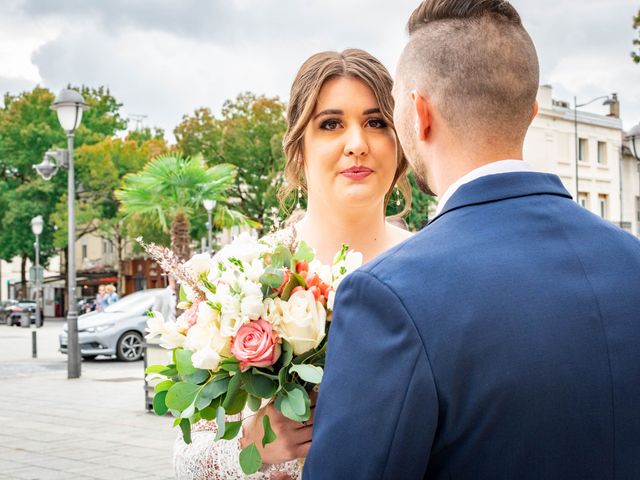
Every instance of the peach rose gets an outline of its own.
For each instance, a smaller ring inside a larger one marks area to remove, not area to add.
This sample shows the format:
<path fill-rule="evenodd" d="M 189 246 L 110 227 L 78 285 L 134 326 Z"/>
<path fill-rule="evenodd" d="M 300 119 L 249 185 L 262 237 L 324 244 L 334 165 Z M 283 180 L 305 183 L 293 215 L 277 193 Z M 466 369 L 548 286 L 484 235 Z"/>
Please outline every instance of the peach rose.
<path fill-rule="evenodd" d="M 246 371 L 250 366 L 263 367 L 274 365 L 281 353 L 281 347 L 279 343 L 279 338 L 277 334 L 270 323 L 263 319 L 259 319 L 242 325 L 238 331 L 232 342 L 231 353 L 239 360 L 241 370 Z"/>

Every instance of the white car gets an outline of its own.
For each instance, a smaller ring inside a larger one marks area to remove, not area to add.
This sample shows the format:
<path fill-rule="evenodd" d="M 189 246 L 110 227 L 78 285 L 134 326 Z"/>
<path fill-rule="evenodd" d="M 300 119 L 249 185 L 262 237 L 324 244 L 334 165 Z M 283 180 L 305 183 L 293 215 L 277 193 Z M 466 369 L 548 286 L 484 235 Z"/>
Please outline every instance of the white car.
<path fill-rule="evenodd" d="M 148 317 L 147 312 L 151 309 L 156 297 L 162 293 L 164 289 L 148 289 L 131 294 L 110 305 L 100 312 L 95 311 L 78 316 L 78 334 L 82 359 L 92 359 L 99 355 L 115 356 L 122 361 L 136 361 L 142 358 L 146 324 Z M 60 352 L 67 354 L 68 334 L 68 327 L 66 323 L 59 337 Z"/>

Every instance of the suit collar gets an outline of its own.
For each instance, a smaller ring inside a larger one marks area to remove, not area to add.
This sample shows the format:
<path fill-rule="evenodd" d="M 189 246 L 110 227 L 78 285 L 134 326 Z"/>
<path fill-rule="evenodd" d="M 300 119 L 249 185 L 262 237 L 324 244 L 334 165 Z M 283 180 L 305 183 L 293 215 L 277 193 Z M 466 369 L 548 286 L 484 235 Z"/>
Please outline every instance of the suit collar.
<path fill-rule="evenodd" d="M 554 175 L 534 172 L 515 172 L 484 176 L 461 186 L 446 203 L 440 213 L 429 222 L 429 225 L 451 211 L 468 206 L 526 196 L 546 194 L 561 196 L 571 199 L 572 197 L 564 187 L 558 176 Z"/>

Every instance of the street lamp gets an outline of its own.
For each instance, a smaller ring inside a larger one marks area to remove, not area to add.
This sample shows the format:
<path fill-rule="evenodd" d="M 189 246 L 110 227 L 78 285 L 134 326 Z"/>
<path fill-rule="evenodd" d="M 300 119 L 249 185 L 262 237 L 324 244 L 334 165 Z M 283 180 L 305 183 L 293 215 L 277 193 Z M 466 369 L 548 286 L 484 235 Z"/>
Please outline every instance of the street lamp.
<path fill-rule="evenodd" d="M 35 248 L 35 269 L 36 273 L 35 277 L 36 295 L 36 328 L 42 327 L 41 307 L 40 262 L 40 252 L 39 237 L 43 230 L 43 224 L 44 224 L 42 216 L 36 216 L 31 221 L 32 232 L 34 233 L 36 239 L 34 244 Z"/>
<path fill-rule="evenodd" d="M 598 100 L 604 99 L 603 105 L 609 105 L 617 103 L 617 94 L 613 93 L 611 97 L 606 95 L 597 97 L 587 102 L 580 104 L 577 103 L 577 97 L 574 95 L 574 125 L 575 147 L 575 188 L 576 196 L 575 201 L 579 203 L 579 167 L 578 163 L 579 159 L 579 142 L 578 133 L 577 110 L 578 108 L 586 106 Z"/>
<path fill-rule="evenodd" d="M 216 205 L 216 200 L 206 199 L 202 202 L 208 214 L 207 230 L 208 232 L 208 252 L 210 256 L 212 253 L 212 211 Z"/>
<path fill-rule="evenodd" d="M 627 134 L 626 138 L 629 142 L 631 151 L 636 160 L 640 162 L 640 123 L 633 127 Z"/>
<path fill-rule="evenodd" d="M 68 89 L 63 89 L 50 107 L 57 113 L 59 121 L 67 136 L 67 151 L 66 155 L 60 151 L 46 153 L 43 162 L 35 167 L 38 173 L 46 180 L 50 179 L 57 172 L 57 168 L 61 166 L 68 168 L 68 291 L 67 329 L 68 333 L 67 349 L 68 353 L 68 378 L 79 378 L 81 373 L 81 360 L 78 340 L 77 317 L 75 255 L 75 186 L 73 157 L 74 139 L 74 132 L 80 125 L 83 113 L 88 107 L 83 98 L 78 92 Z"/>

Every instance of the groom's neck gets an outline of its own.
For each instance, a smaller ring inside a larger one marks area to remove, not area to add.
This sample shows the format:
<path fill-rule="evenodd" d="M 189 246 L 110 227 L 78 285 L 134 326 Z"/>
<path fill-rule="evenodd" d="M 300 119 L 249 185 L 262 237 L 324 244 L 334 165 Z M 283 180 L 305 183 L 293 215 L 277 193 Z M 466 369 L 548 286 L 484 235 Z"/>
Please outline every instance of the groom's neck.
<path fill-rule="evenodd" d="M 474 145 L 464 146 L 453 146 L 441 149 L 434 154 L 432 164 L 427 169 L 430 173 L 430 185 L 436 196 L 442 196 L 451 185 L 470 172 L 485 165 L 502 160 L 523 160 L 522 145 L 513 146 L 489 144 L 474 148 Z"/>

